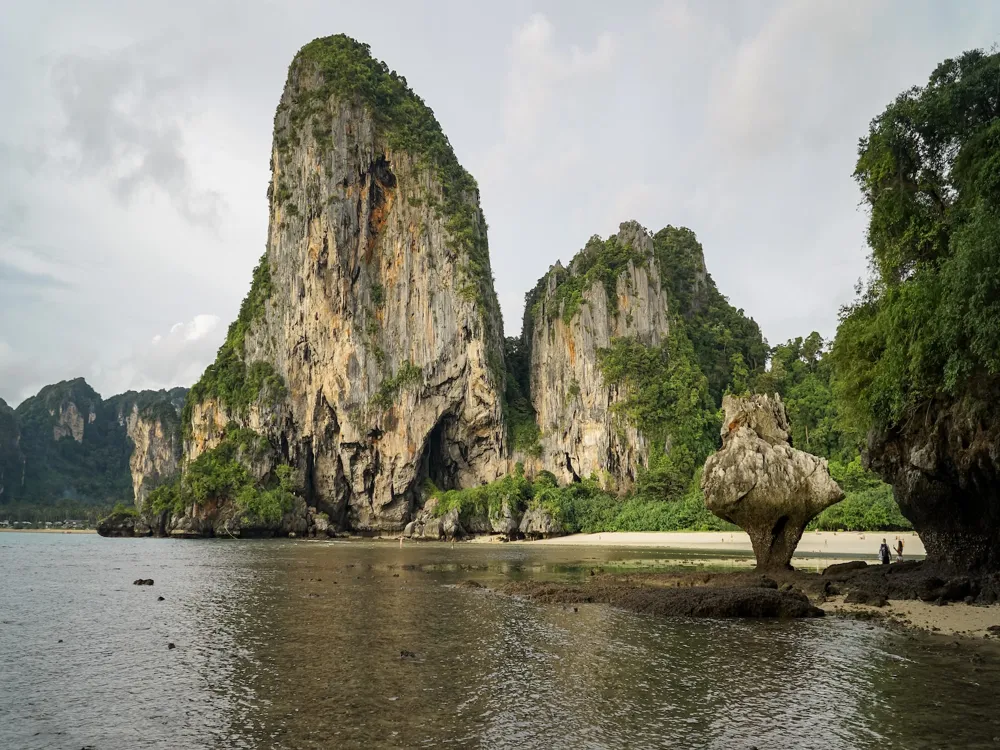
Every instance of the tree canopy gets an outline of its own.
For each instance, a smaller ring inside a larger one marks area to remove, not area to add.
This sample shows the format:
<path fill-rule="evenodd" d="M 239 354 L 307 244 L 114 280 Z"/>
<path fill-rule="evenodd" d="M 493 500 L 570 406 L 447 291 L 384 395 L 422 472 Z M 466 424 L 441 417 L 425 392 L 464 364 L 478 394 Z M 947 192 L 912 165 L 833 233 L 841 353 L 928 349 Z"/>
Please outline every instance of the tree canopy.
<path fill-rule="evenodd" d="M 860 140 L 855 176 L 870 214 L 867 237 L 871 250 L 871 278 L 854 303 L 843 310 L 833 353 L 841 408 L 862 428 L 897 424 L 918 405 L 939 397 L 959 397 L 970 392 L 977 381 L 994 379 L 1000 372 L 1000 137 L 1000 55 L 971 51 L 939 64 L 926 85 L 903 92 L 871 124 L 868 135 Z"/>

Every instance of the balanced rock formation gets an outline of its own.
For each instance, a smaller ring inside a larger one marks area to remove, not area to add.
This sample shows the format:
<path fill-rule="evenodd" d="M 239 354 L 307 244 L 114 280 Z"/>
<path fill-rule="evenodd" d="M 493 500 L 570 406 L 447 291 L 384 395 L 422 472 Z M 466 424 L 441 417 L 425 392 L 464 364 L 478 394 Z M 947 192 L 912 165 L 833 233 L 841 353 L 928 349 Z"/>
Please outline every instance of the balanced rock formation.
<path fill-rule="evenodd" d="M 958 400 L 939 399 L 926 403 L 904 422 L 885 430 L 870 432 L 863 456 L 864 464 L 892 486 L 901 511 L 912 523 L 926 548 L 928 562 L 959 572 L 1000 572 L 1000 388 L 981 386 Z"/>
<path fill-rule="evenodd" d="M 668 297 L 654 253 L 652 236 L 640 225 L 633 221 L 621 224 L 618 234 L 603 240 L 595 236 L 565 269 L 557 262 L 528 297 L 523 336 L 530 341 L 530 394 L 540 433 L 537 454 L 539 468 L 552 472 L 563 484 L 596 475 L 607 486 L 625 490 L 635 479 L 636 472 L 648 462 L 649 443 L 644 435 L 613 411 L 622 394 L 604 380 L 598 362 L 598 351 L 610 347 L 614 339 L 632 337 L 647 346 L 659 346 L 670 333 Z M 530 464 L 529 456 L 519 455 L 515 458 Z"/>
<path fill-rule="evenodd" d="M 443 490 L 494 481 L 506 468 L 502 397 L 504 380 L 502 322 L 492 283 L 486 233 L 475 181 L 460 165 L 430 109 L 386 65 L 371 58 L 368 47 L 344 36 L 333 36 L 308 43 L 293 59 L 275 118 L 267 250 L 241 311 L 215 361 L 194 389 L 185 410 L 185 464 L 221 444 L 233 429 L 250 429 L 262 435 L 300 476 L 304 498 L 336 527 L 373 532 L 402 530 L 420 504 L 422 485 L 428 478 Z"/>
<path fill-rule="evenodd" d="M 794 448 L 789 443 L 789 428 L 784 406 L 777 394 L 773 397 L 760 394 L 745 398 L 726 395 L 723 400 L 724 420 L 722 428 L 723 447 L 706 461 L 701 482 L 707 508 L 721 518 L 742 527 L 749 534 L 759 569 L 790 568 L 790 561 L 807 523 L 822 510 L 843 499 L 843 492 L 830 476 L 826 460 Z"/>

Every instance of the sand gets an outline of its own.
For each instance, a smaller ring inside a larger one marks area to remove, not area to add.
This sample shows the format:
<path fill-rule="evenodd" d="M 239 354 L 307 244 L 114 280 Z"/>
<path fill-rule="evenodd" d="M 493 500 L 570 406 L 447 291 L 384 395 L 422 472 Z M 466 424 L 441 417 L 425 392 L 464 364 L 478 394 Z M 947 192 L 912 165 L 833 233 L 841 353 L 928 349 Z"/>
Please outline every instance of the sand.
<path fill-rule="evenodd" d="M 49 529 L 24 529 L 0 528 L 0 532 L 12 532 L 35 533 L 58 533 L 81 534 L 92 534 L 97 533 L 95 529 L 59 529 L 55 528 Z"/>
<path fill-rule="evenodd" d="M 748 535 L 743 532 L 605 532 L 594 534 L 578 534 L 531 542 L 526 544 L 551 545 L 660 548 L 696 551 L 731 552 L 753 552 Z M 876 562 L 878 547 L 884 537 L 892 547 L 898 537 L 904 541 L 904 559 L 921 559 L 926 554 L 923 545 L 915 532 L 805 532 L 796 550 L 796 557 L 806 557 L 818 555 L 833 555 L 863 560 L 870 563 Z"/>
<path fill-rule="evenodd" d="M 956 602 L 941 606 L 917 600 L 891 600 L 882 608 L 853 604 L 845 604 L 842 597 L 835 597 L 819 605 L 821 609 L 831 614 L 846 615 L 875 615 L 900 625 L 943 635 L 973 638 L 1000 637 L 998 630 L 990 631 L 991 627 L 1000 629 L 1000 605 L 980 606 Z"/>

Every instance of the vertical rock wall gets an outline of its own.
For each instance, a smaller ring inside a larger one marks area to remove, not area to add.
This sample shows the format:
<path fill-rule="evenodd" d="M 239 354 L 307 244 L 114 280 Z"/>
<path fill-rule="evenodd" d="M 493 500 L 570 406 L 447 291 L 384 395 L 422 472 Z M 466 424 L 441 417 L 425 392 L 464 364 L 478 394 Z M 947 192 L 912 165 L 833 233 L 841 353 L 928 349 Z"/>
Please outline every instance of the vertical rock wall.
<path fill-rule="evenodd" d="M 557 264 L 546 276 L 530 311 L 531 376 L 531 398 L 541 433 L 541 456 L 536 465 L 555 474 L 562 483 L 595 475 L 607 486 L 624 490 L 634 481 L 637 469 L 647 463 L 649 445 L 643 436 L 612 410 L 621 397 L 616 389 L 605 384 L 598 363 L 598 351 L 611 345 L 613 338 L 634 337 L 648 346 L 659 346 L 670 332 L 667 292 L 663 287 L 650 235 L 637 222 L 627 222 L 605 243 L 593 240 L 570 264 L 568 270 Z M 608 242 L 629 250 L 620 266 L 599 274 L 591 272 L 593 255 L 607 251 Z M 576 304 L 572 296 L 558 294 L 561 284 L 576 284 L 583 300 Z M 607 279 L 613 279 L 614 294 L 608 294 Z M 576 308 L 567 316 L 567 305 Z"/>
<path fill-rule="evenodd" d="M 240 355 L 249 366 L 265 361 L 284 381 L 284 396 L 274 404 L 255 403 L 243 413 L 216 397 L 192 404 L 186 461 L 218 443 L 231 420 L 263 433 L 301 473 L 306 499 L 340 525 L 370 531 L 401 529 L 414 511 L 422 484 L 429 479 L 445 489 L 495 480 L 506 467 L 501 395 L 503 391 L 502 326 L 487 259 L 470 257 L 468 239 L 485 249 L 485 227 L 474 183 L 456 162 L 442 135 L 430 150 L 395 106 L 385 111 L 340 80 L 343 65 L 358 65 L 386 85 L 389 74 L 352 40 L 336 37 L 309 44 L 293 61 L 275 120 L 269 229 L 266 260 L 270 292 L 261 315 L 249 326 Z M 405 108 L 425 107 L 407 88 Z M 469 189 L 455 196 L 455 176 Z M 330 67 L 329 54 L 347 62 Z M 466 223 L 455 222 L 456 204 Z"/>

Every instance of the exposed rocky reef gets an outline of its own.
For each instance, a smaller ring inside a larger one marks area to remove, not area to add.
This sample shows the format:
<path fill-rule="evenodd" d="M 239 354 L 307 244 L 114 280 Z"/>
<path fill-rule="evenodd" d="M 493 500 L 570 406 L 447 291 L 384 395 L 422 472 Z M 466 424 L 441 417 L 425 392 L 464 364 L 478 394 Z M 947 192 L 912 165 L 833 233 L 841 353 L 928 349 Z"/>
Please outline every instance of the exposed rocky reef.
<path fill-rule="evenodd" d="M 825 508 L 843 499 L 843 492 L 830 476 L 826 460 L 792 447 L 789 442 L 789 428 L 784 406 L 779 396 L 756 395 L 745 398 L 726 395 L 723 400 L 722 449 L 706 460 L 701 482 L 707 508 L 718 516 L 742 527 L 749 534 L 759 570 L 788 568 L 796 547 L 808 522 Z"/>
<path fill-rule="evenodd" d="M 903 422 L 886 430 L 874 430 L 868 435 L 867 449 L 863 454 L 865 463 L 891 485 L 900 508 L 920 535 L 930 562 L 958 571 L 1000 571 L 1000 415 L 997 408 L 1000 392 L 980 387 L 960 400 L 937 399 L 916 410 Z"/>

